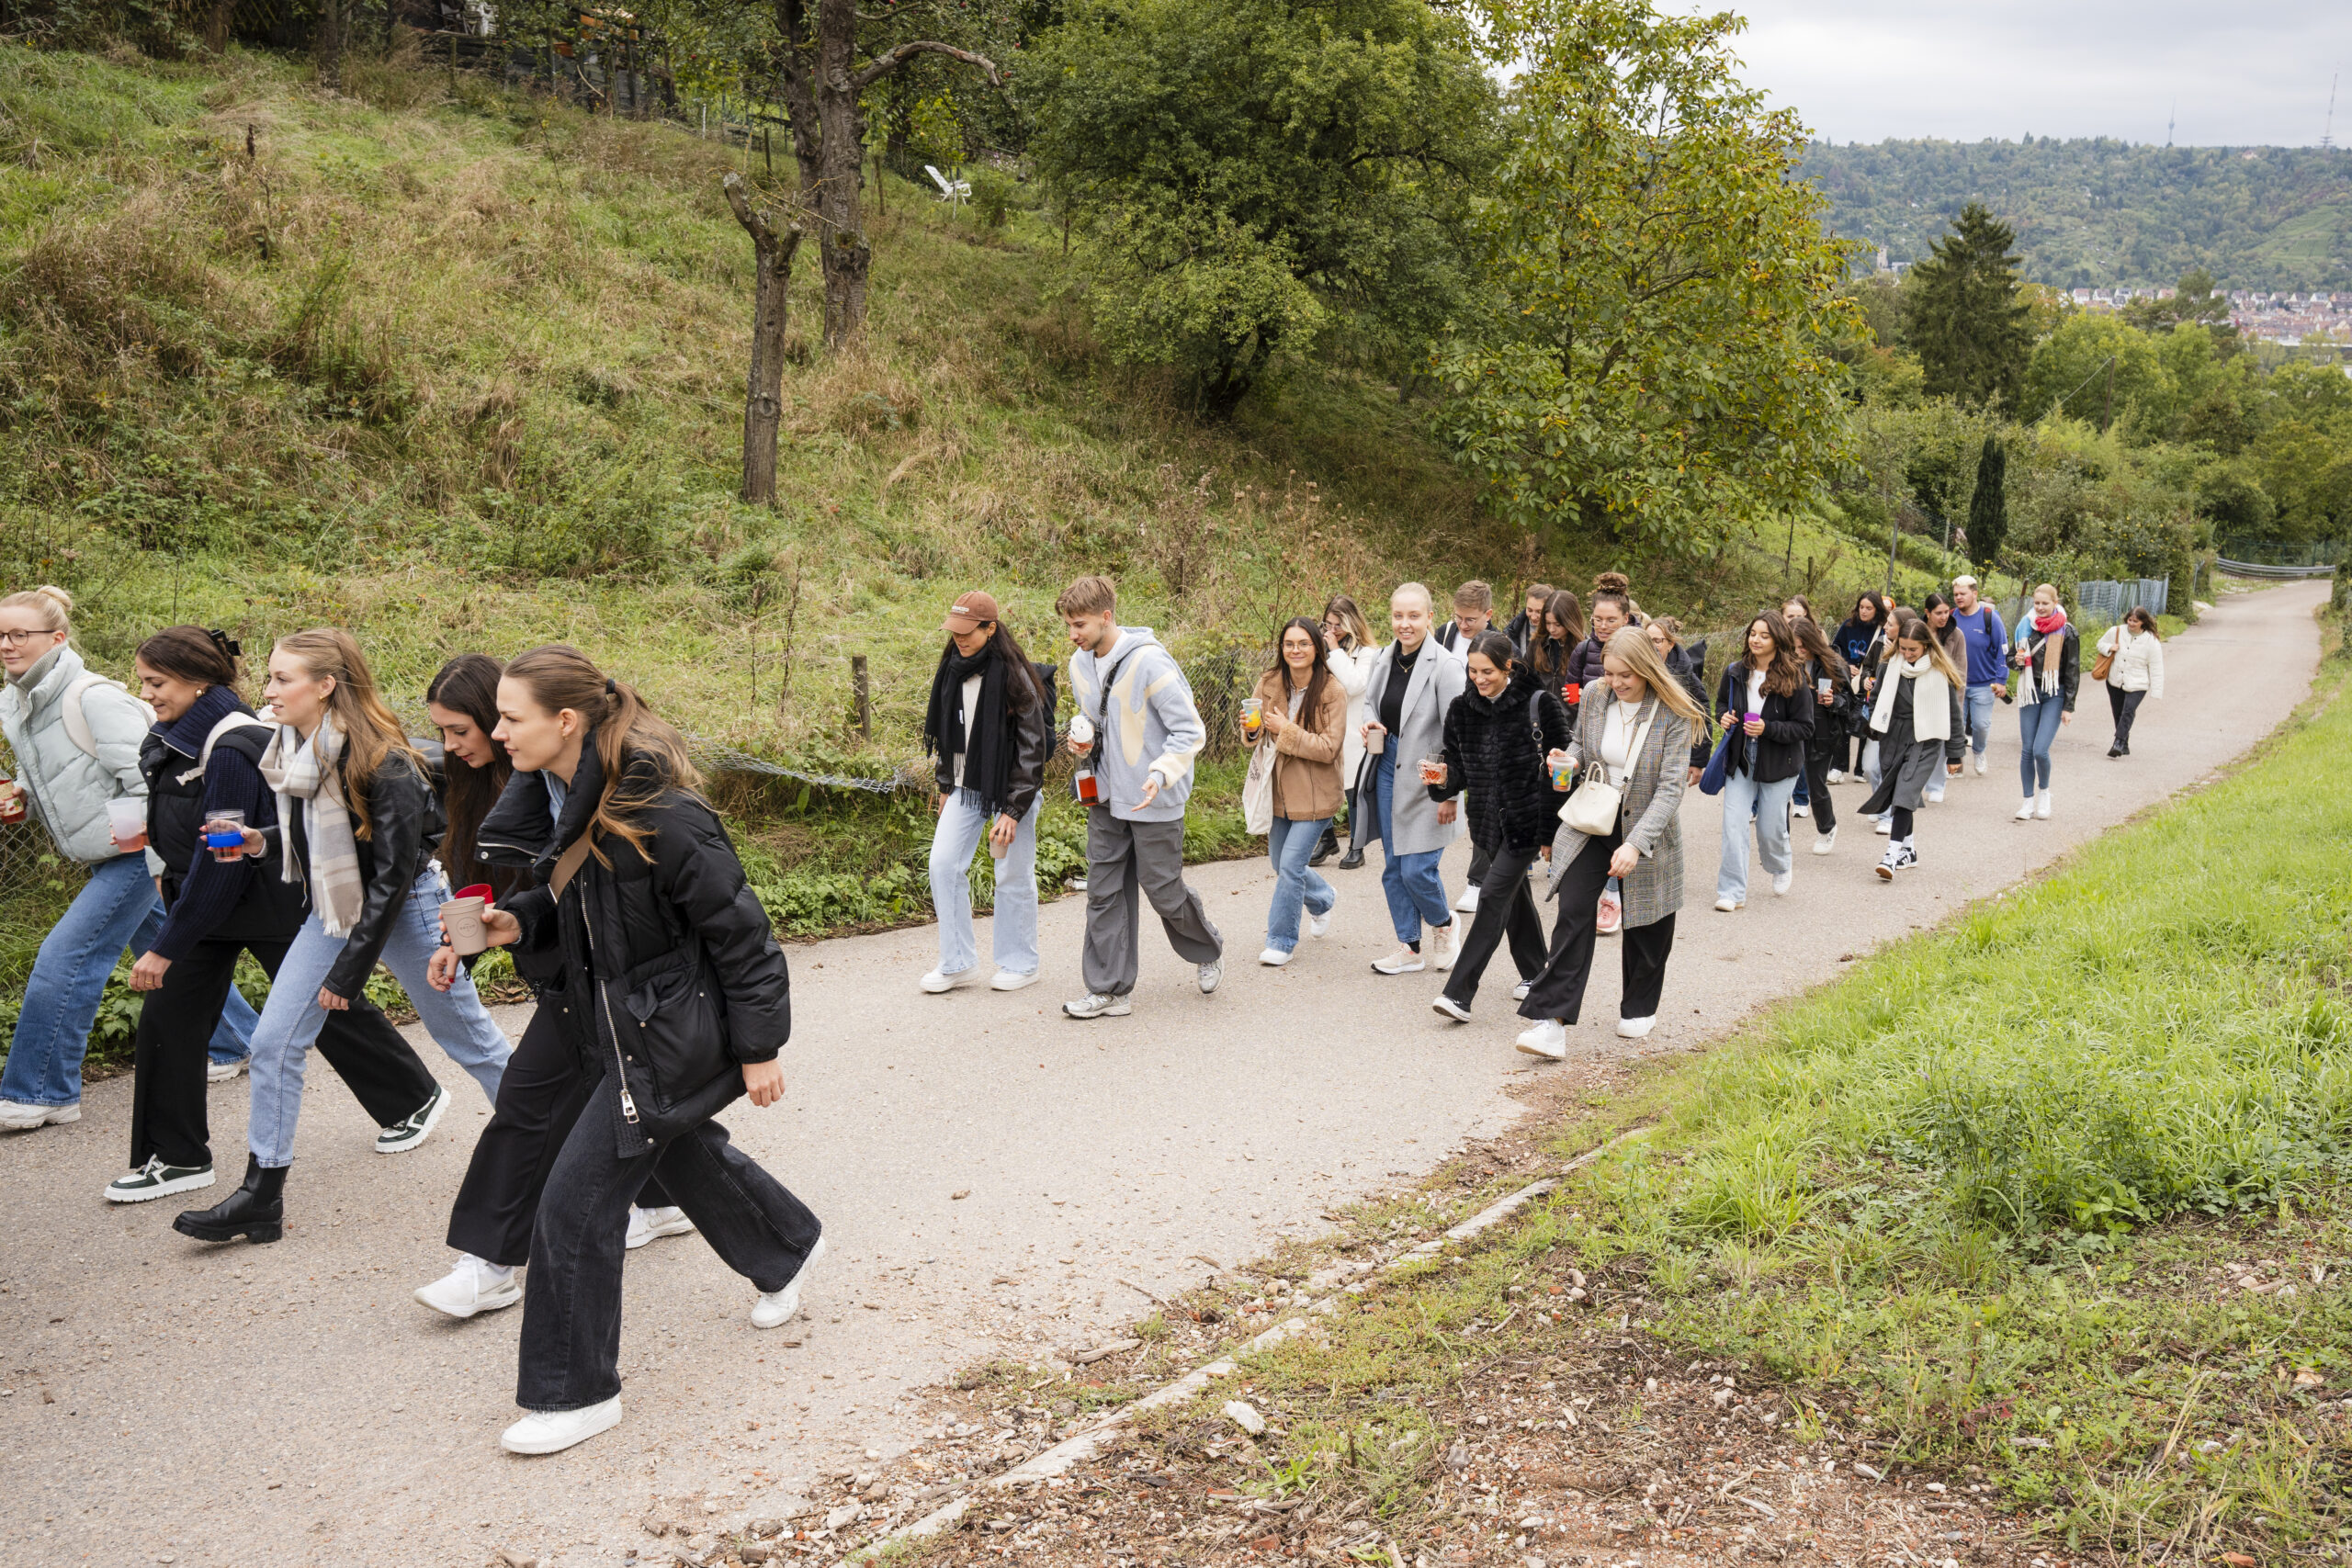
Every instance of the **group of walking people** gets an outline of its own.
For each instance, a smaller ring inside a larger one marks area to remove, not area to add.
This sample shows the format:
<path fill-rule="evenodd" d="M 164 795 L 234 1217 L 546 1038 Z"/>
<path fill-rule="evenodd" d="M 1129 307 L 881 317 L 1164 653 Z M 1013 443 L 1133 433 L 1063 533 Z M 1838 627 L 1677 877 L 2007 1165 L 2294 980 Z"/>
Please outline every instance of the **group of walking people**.
<path fill-rule="evenodd" d="M 823 1235 L 808 1208 L 731 1144 L 716 1115 L 739 1097 L 774 1104 L 791 1025 L 786 961 L 676 730 L 573 648 L 541 646 L 505 662 L 470 653 L 447 663 L 424 694 L 441 741 L 429 750 L 405 735 L 354 638 L 334 627 L 294 632 L 269 649 L 263 716 L 244 701 L 242 648 L 220 629 L 170 626 L 138 644 L 140 695 L 89 671 L 72 644 L 71 596 L 48 586 L 0 599 L 0 719 L 16 760 L 0 819 L 33 818 L 90 876 L 35 959 L 0 1090 L 0 1120 L 20 1131 L 79 1119 L 80 1065 L 107 977 L 128 947 L 141 1007 L 134 1048 L 130 1169 L 104 1195 L 131 1204 L 215 1186 L 206 1086 L 250 1066 L 244 1178 L 220 1203 L 177 1214 L 174 1229 L 201 1241 L 271 1243 L 283 1235 L 309 1052 L 315 1043 L 377 1126 L 376 1152 L 396 1155 L 426 1141 L 450 1098 L 366 992 L 379 964 L 397 979 L 434 1043 L 479 1086 L 492 1108 L 454 1203 L 448 1235 L 458 1264 L 416 1297 L 457 1318 L 524 1303 L 517 1401 L 526 1412 L 501 1438 L 515 1453 L 556 1452 L 617 1423 L 622 1257 L 655 1236 L 697 1230 L 754 1289 L 754 1327 L 788 1321 Z M 469 970 L 491 946 L 507 946 L 538 1002 L 517 1046 L 488 1015 Z M 481 941 L 461 958 L 444 923 L 450 909 L 478 912 Z M 270 980 L 257 1016 L 233 983 L 247 956 Z M 450 872 L 482 874 L 479 906 L 452 898 Z"/>

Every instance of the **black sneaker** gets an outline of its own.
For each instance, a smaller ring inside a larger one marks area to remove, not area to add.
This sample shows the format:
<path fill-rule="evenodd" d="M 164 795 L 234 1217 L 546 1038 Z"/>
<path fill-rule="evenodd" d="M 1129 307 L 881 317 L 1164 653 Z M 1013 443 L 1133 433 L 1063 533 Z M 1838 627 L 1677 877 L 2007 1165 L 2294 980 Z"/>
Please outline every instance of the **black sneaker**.
<path fill-rule="evenodd" d="M 216 1183 L 213 1166 L 182 1168 L 166 1165 L 153 1156 L 145 1166 L 110 1182 L 105 1191 L 108 1201 L 125 1203 L 141 1202 L 177 1193 L 207 1188 Z"/>
<path fill-rule="evenodd" d="M 391 1154 L 413 1149 L 426 1140 L 449 1101 L 447 1090 L 436 1085 L 432 1097 L 414 1113 L 401 1122 L 380 1129 L 375 1145 L 376 1153 Z"/>

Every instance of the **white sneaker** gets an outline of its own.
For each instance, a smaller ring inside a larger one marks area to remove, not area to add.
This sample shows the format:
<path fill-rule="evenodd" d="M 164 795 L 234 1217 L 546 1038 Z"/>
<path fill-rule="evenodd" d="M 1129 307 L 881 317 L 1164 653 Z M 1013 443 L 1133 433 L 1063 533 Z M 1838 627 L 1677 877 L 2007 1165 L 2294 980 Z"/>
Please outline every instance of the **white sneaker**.
<path fill-rule="evenodd" d="M 825 1251 L 826 1242 L 821 1234 L 798 1270 L 785 1287 L 774 1292 L 761 1292 L 752 1311 L 751 1323 L 755 1329 L 774 1328 L 790 1321 L 798 1309 L 801 1286 Z"/>
<path fill-rule="evenodd" d="M 1308 935 L 1319 939 L 1325 937 L 1329 932 L 1336 908 L 1336 897 L 1333 906 L 1319 915 L 1309 913 L 1307 922 Z"/>
<path fill-rule="evenodd" d="M 1735 912 L 1743 907 L 1744 900 L 1736 898 L 1729 895 L 1722 895 L 1715 900 L 1713 908 L 1719 912 Z"/>
<path fill-rule="evenodd" d="M 1114 996 L 1099 993 L 1090 993 L 1076 1002 L 1065 1002 L 1061 1010 L 1071 1019 L 1089 1020 L 1100 1017 L 1123 1017 L 1131 1014 L 1132 1005 L 1126 996 Z"/>
<path fill-rule="evenodd" d="M 978 969 L 976 965 L 950 974 L 935 968 L 924 974 L 919 981 L 920 989 L 928 994 L 943 994 L 956 988 L 978 977 Z"/>
<path fill-rule="evenodd" d="M 1810 818 L 1811 814 L 1810 805 L 1805 803 L 1792 804 L 1792 810 L 1794 817 L 1802 818 Z"/>
<path fill-rule="evenodd" d="M 1457 919 L 1442 927 L 1432 929 L 1430 945 L 1433 949 L 1430 960 L 1432 967 L 1440 971 L 1450 970 L 1459 956 L 1460 938 L 1463 922 Z"/>
<path fill-rule="evenodd" d="M 691 1233 L 695 1229 L 694 1223 L 684 1215 L 682 1209 L 674 1206 L 647 1209 L 631 1204 L 624 1249 L 632 1250 L 642 1247 L 655 1239 Z"/>
<path fill-rule="evenodd" d="M 250 1058 L 241 1058 L 231 1062 L 208 1062 L 207 1077 L 208 1082 L 221 1082 L 232 1079 L 248 1070 Z"/>
<path fill-rule="evenodd" d="M 1374 961 L 1371 966 L 1376 973 L 1390 976 L 1421 972 L 1428 966 L 1422 954 L 1409 947 L 1401 946 L 1396 953 L 1383 959 Z"/>
<path fill-rule="evenodd" d="M 1615 1032 L 1620 1038 L 1641 1039 L 1645 1037 L 1652 1032 L 1656 1020 L 1655 1015 L 1639 1018 L 1620 1018 Z"/>
<path fill-rule="evenodd" d="M 0 1100 L 0 1129 L 21 1131 L 33 1129 L 47 1124 L 64 1124 L 79 1121 L 82 1113 L 79 1101 L 57 1106 L 45 1106 L 24 1102 Z"/>
<path fill-rule="evenodd" d="M 1000 992 L 1009 992 L 1020 990 L 1036 983 L 1039 977 L 1038 971 L 1021 973 L 1000 968 L 991 979 L 990 990 Z"/>
<path fill-rule="evenodd" d="M 1471 1013 L 1469 1009 L 1454 1001 L 1447 996 L 1442 994 L 1430 1003 L 1434 1011 L 1455 1021 L 1466 1023 L 1471 1021 Z"/>
<path fill-rule="evenodd" d="M 1565 1025 L 1555 1020 L 1544 1020 L 1517 1036 L 1515 1048 L 1521 1053 L 1556 1062 L 1565 1059 L 1568 1033 Z"/>
<path fill-rule="evenodd" d="M 513 1305 L 522 1300 L 523 1289 L 514 1269 L 502 1269 L 470 1254 L 461 1254 L 448 1275 L 413 1292 L 417 1302 L 460 1320 Z M 514 1451 L 554 1451 L 517 1450 Z"/>
<path fill-rule="evenodd" d="M 209 1187 L 216 1183 L 213 1166 L 181 1168 L 168 1166 L 157 1156 L 152 1156 L 144 1166 L 110 1182 L 104 1192 L 109 1201 L 125 1203 L 144 1201 L 168 1195 Z"/>
<path fill-rule="evenodd" d="M 1988 761 L 1986 753 L 1981 751 L 1974 754 L 1974 771 L 1978 776 L 1983 776 L 1987 773 Z"/>
<path fill-rule="evenodd" d="M 1877 874 L 1884 881 L 1893 882 L 1896 871 L 1913 866 L 1917 863 L 1917 854 L 1907 842 L 1892 844 L 1876 868 Z"/>
<path fill-rule="evenodd" d="M 1890 815 L 1874 818 L 1874 832 L 1879 836 L 1892 836 L 1892 819 Z"/>
<path fill-rule="evenodd" d="M 1275 967 L 1286 965 L 1292 960 L 1293 953 L 1269 947 L 1261 952 L 1259 961 L 1262 965 Z"/>
<path fill-rule="evenodd" d="M 2038 792 L 2033 807 L 2033 816 L 2038 819 L 2049 819 L 2052 813 L 2052 795 L 2048 789 Z"/>
<path fill-rule="evenodd" d="M 1923 792 L 1923 799 L 1926 804 L 1940 804 L 1945 797 L 1943 789 L 1939 787 L 1935 787 Z"/>
<path fill-rule="evenodd" d="M 1826 855 L 1834 851 L 1837 839 L 1837 829 L 1832 828 L 1829 831 L 1818 837 L 1812 852 L 1817 855 Z"/>
<path fill-rule="evenodd" d="M 1221 982 L 1223 971 L 1221 959 L 1197 965 L 1197 985 L 1202 995 L 1206 996 L 1214 994 Z"/>
<path fill-rule="evenodd" d="M 2024 821 L 2034 818 L 2036 803 L 2034 797 L 2027 796 L 2014 815 L 2014 820 Z"/>
<path fill-rule="evenodd" d="M 1826 775 L 1826 782 L 1833 785 L 1843 782 L 1844 775 L 1841 770 L 1831 769 Z"/>
<path fill-rule="evenodd" d="M 425 1141 L 450 1103 L 450 1097 L 447 1089 L 436 1084 L 433 1097 L 414 1113 L 401 1122 L 380 1129 L 374 1146 L 378 1154 L 394 1154 L 413 1149 Z"/>
<path fill-rule="evenodd" d="M 1524 1002 L 1531 989 L 1532 983 L 1527 981 L 1521 981 L 1514 988 L 1512 994 L 1513 1000 L 1517 1002 Z"/>
<path fill-rule="evenodd" d="M 1457 911 L 1475 914 L 1479 906 L 1480 886 L 1474 884 L 1465 887 L 1453 905 Z"/>
<path fill-rule="evenodd" d="M 622 1417 L 622 1404 L 618 1394 L 597 1404 L 570 1411 L 532 1413 L 506 1428 L 500 1439 L 502 1449 L 516 1454 L 536 1455 L 559 1452 L 617 1426 Z"/>
<path fill-rule="evenodd" d="M 1792 870 L 1774 874 L 1771 880 L 1771 890 L 1775 896 L 1785 896 L 1792 883 L 1793 874 Z"/>

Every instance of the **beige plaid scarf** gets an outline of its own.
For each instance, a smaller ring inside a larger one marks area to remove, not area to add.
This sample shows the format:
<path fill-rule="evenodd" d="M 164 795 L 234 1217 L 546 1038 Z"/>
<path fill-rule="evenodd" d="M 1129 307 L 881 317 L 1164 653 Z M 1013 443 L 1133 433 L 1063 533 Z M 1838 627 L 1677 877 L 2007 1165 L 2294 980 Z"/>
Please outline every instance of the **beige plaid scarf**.
<path fill-rule="evenodd" d="M 309 894 L 328 936 L 345 937 L 356 924 L 364 905 L 364 888 L 353 830 L 337 766 L 345 740 L 331 713 L 323 718 L 311 741 L 305 744 L 293 728 L 280 725 L 258 768 L 275 794 L 281 826 L 290 826 L 294 801 L 301 801 L 309 852 Z M 305 873 L 289 852 L 284 858 L 283 881 L 302 882 Z"/>

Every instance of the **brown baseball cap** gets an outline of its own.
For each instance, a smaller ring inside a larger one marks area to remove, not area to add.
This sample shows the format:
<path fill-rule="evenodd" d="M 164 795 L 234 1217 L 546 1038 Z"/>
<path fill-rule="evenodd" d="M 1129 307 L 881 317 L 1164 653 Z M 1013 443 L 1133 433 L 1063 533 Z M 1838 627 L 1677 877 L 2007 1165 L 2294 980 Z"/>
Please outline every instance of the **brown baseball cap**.
<path fill-rule="evenodd" d="M 943 623 L 942 630 L 951 633 L 969 633 L 984 623 L 994 623 L 1000 619 L 999 606 L 993 597 L 985 592 L 974 591 L 964 593 L 954 603 Z"/>

